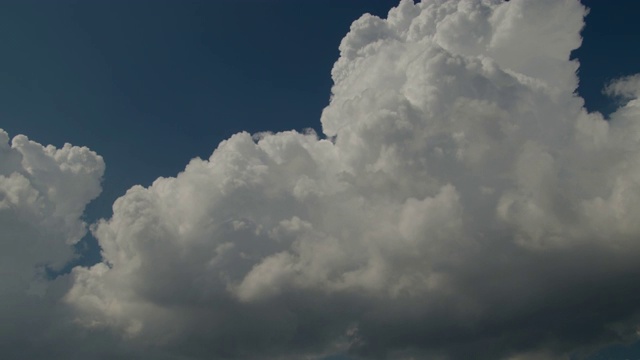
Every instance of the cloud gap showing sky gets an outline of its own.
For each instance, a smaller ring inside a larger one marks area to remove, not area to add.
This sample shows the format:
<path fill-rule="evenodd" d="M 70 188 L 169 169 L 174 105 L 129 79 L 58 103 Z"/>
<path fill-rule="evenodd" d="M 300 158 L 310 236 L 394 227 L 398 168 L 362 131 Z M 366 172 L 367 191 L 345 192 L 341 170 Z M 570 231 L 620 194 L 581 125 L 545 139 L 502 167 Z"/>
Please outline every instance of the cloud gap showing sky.
<path fill-rule="evenodd" d="M 634 74 L 603 85 L 605 92 L 621 104 L 606 120 L 600 113 L 586 111 L 583 99 L 577 95 L 579 59 L 570 60 L 571 52 L 579 47 L 586 9 L 578 0 L 498 0 L 422 1 L 402 0 L 384 19 L 366 14 L 354 22 L 339 46 L 340 56 L 333 67 L 331 99 L 320 118 L 322 132 L 239 133 L 220 143 L 208 159 L 193 158 L 177 176 L 156 179 L 150 187 L 134 186 L 113 203 L 113 217 L 88 225 L 83 220 L 84 207 L 98 195 L 105 166 L 103 159 L 89 148 L 66 145 L 58 149 L 0 131 L 1 299 L 0 320 L 0 344 L 9 358 L 122 359 L 282 359 L 321 358 L 335 354 L 367 359 L 580 359 L 608 345 L 637 340 L 639 323 L 640 227 L 640 76 Z M 45 274 L 75 259 L 73 247 L 89 228 L 101 247 L 102 260 L 93 266 L 76 266 L 70 273 L 50 280 Z"/>

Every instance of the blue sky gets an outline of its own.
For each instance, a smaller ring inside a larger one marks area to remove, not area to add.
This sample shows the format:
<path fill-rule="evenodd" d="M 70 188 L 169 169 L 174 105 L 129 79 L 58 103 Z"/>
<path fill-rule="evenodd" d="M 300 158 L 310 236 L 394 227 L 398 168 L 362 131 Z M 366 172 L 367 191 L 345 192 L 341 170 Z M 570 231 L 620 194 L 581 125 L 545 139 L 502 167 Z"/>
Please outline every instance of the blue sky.
<path fill-rule="evenodd" d="M 0 62 L 0 127 L 11 135 L 23 134 L 42 144 L 86 146 L 101 155 L 106 163 L 101 195 L 88 205 L 84 217 L 88 223 L 111 216 L 113 202 L 135 184 L 148 186 L 159 177 L 176 176 L 193 157 L 208 158 L 221 141 L 240 131 L 257 132 L 314 129 L 322 135 L 320 120 L 323 109 L 328 105 L 332 87 L 331 68 L 339 56 L 338 46 L 354 20 L 365 12 L 384 17 L 397 0 L 244 0 L 194 1 L 138 0 L 132 1 L 0 0 L 0 40 L 4 50 Z M 586 109 L 608 115 L 620 105 L 602 93 L 603 86 L 615 78 L 640 73 L 640 50 L 636 45 L 640 35 L 637 19 L 640 6 L 632 2 L 612 2 L 586 0 L 582 3 L 591 9 L 584 29 L 582 46 L 571 55 L 580 61 L 578 93 L 584 98 Z M 87 235 L 77 248 L 84 255 L 71 264 L 90 265 L 100 260 L 95 239 Z M 616 348 L 603 351 L 592 359 L 621 359 L 640 355 L 637 350 Z"/>

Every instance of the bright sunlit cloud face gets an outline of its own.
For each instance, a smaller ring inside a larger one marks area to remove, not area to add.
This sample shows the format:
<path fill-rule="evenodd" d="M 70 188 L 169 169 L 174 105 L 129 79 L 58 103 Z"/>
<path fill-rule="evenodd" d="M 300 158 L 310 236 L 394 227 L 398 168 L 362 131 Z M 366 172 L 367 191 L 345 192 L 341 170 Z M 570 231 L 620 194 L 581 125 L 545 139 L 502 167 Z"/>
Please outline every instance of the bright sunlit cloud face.
<path fill-rule="evenodd" d="M 640 158 L 638 76 L 632 76 L 607 84 L 606 93 L 629 100 L 606 121 L 597 113 L 588 113 L 576 94 L 578 61 L 569 60 L 570 52 L 580 46 L 585 9 L 577 0 L 511 1 L 402 1 L 384 20 L 367 14 L 355 22 L 340 45 L 341 54 L 332 71 L 332 98 L 321 118 L 325 140 L 312 133 L 238 134 L 220 144 L 208 160 L 193 159 L 176 178 L 159 178 L 148 188 L 135 186 L 113 204 L 113 216 L 91 227 L 102 249 L 103 262 L 73 269 L 64 301 L 66 318 L 91 332 L 115 334 L 124 352 L 154 349 L 171 358 L 296 358 L 345 352 L 366 358 L 549 359 L 584 353 L 612 342 L 637 337 L 640 237 Z M 19 137 L 1 156 L 3 202 L 12 201 L 14 213 L 43 198 L 65 212 L 62 242 L 73 243 L 82 234 L 83 224 L 78 221 L 85 203 L 97 195 L 104 164 L 89 150 L 67 147 L 57 150 L 30 143 L 35 155 L 26 157 L 26 139 Z M 53 182 L 65 188 L 29 193 L 29 185 L 49 180 L 56 171 L 73 173 L 73 178 Z M 54 157 L 59 170 L 38 173 L 32 161 Z M 41 263 L 64 264 L 70 255 L 28 261 L 25 273 Z M 45 216 L 58 221 L 55 212 Z"/>

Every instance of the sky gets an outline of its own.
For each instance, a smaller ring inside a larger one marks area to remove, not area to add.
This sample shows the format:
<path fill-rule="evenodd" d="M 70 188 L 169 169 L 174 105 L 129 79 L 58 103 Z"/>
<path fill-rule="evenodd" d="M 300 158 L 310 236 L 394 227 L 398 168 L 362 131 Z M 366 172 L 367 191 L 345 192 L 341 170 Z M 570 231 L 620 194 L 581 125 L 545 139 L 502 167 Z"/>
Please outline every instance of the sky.
<path fill-rule="evenodd" d="M 126 1 L 0 0 L 0 69 L 0 204 L 1 290 L 0 343 L 10 359 L 46 357 L 172 359 L 235 358 L 407 358 L 551 359 L 560 358 L 618 359 L 640 357 L 639 346 L 611 346 L 636 341 L 638 324 L 638 199 L 638 96 L 640 89 L 637 14 L 631 2 L 582 1 L 566 1 L 406 1 L 385 20 L 398 1 L 332 0 Z"/>

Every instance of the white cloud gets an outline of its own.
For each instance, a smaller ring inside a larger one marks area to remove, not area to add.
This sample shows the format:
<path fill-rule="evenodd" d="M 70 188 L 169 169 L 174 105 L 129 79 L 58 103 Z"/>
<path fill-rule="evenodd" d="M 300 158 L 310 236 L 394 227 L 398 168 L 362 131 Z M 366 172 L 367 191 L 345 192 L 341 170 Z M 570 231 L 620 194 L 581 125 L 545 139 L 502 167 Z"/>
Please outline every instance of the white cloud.
<path fill-rule="evenodd" d="M 73 255 L 73 246 L 86 232 L 86 225 L 81 219 L 86 204 L 101 192 L 100 182 L 104 169 L 104 163 L 101 157 L 86 148 L 74 147 L 69 144 L 60 149 L 50 146 L 45 147 L 20 135 L 13 138 L 10 146 L 7 132 L 0 130 L 0 219 L 3 229 L 0 243 L 3 249 L 1 266 L 4 273 L 15 272 L 15 276 L 11 279 L 15 286 L 3 286 L 2 291 L 22 289 L 32 281 L 37 281 L 38 269 L 43 270 L 45 266 L 58 269 L 69 261 Z"/>
<path fill-rule="evenodd" d="M 585 10 L 577 1 L 432 1 L 416 4 L 405 0 L 384 19 L 366 15 L 356 21 L 340 45 L 341 55 L 333 70 L 333 99 L 322 115 L 323 131 L 335 141 L 319 140 L 315 135 L 290 132 L 251 137 L 241 133 L 222 143 L 208 160 L 193 160 L 177 178 L 159 179 L 149 188 L 135 187 L 115 203 L 113 218 L 100 222 L 94 231 L 103 249 L 104 262 L 93 267 L 74 269 L 75 284 L 65 299 L 80 311 L 79 320 L 86 325 L 112 327 L 137 341 L 154 342 L 199 354 L 257 357 L 311 354 L 341 346 L 366 357 L 446 356 L 454 358 L 513 358 L 540 355 L 550 358 L 635 333 L 638 306 L 629 300 L 610 300 L 637 295 L 627 280 L 638 274 L 637 185 L 640 173 L 636 104 L 632 101 L 606 121 L 598 114 L 588 114 L 575 94 L 577 61 L 569 61 L 570 52 L 579 46 Z M 629 95 L 630 79 L 609 86 L 611 93 Z"/>
<path fill-rule="evenodd" d="M 638 74 L 633 75 L 614 80 L 605 87 L 604 92 L 611 96 L 617 96 L 629 99 L 637 99 L 640 92 L 640 75 Z"/>
<path fill-rule="evenodd" d="M 86 232 L 86 225 L 81 219 L 86 204 L 101 192 L 100 181 L 105 168 L 102 158 L 86 148 L 74 147 L 68 144 L 59 149 L 52 146 L 45 147 L 28 139 L 22 135 L 15 136 L 10 144 L 8 134 L 0 128 L 0 303 L 0 346 L 7 357 L 12 358 L 12 349 L 20 349 L 21 356 L 28 356 L 21 344 L 27 341 L 29 351 L 39 352 L 38 347 L 44 343 L 55 312 L 52 306 L 60 295 L 60 284 L 47 280 L 46 269 L 58 270 L 75 257 L 73 246 Z"/>
<path fill-rule="evenodd" d="M 635 339 L 638 324 L 639 224 L 640 140 L 637 75 L 608 85 L 608 93 L 633 98 L 605 121 L 599 113 L 588 113 L 576 94 L 578 62 L 569 60 L 570 52 L 579 46 L 585 10 L 577 0 L 510 1 L 436 0 L 417 4 L 404 0 L 383 19 L 367 15 L 356 21 L 340 45 L 341 54 L 332 71 L 334 94 L 321 119 L 326 141 L 312 133 L 238 134 L 221 144 L 207 160 L 193 159 L 176 178 L 159 178 L 148 189 L 137 185 L 114 203 L 112 218 L 98 222 L 93 229 L 103 251 L 103 261 L 92 267 L 75 267 L 64 301 L 73 308 L 75 322 L 93 331 L 114 331 L 125 351 L 159 349 L 167 356 L 201 358 L 296 358 L 346 350 L 363 357 L 481 359 L 558 358 L 614 341 Z M 73 254 L 68 246 L 79 239 L 85 226 L 78 220 L 87 201 L 98 194 L 103 160 L 86 149 L 68 147 L 58 150 L 16 138 L 9 149 L 7 134 L 0 132 L 0 190 L 0 218 L 23 239 L 18 245 L 37 250 L 22 261 L 20 287 L 32 280 L 37 264 L 63 265 Z M 10 247 L 5 254 L 18 254 L 24 250 Z"/>

